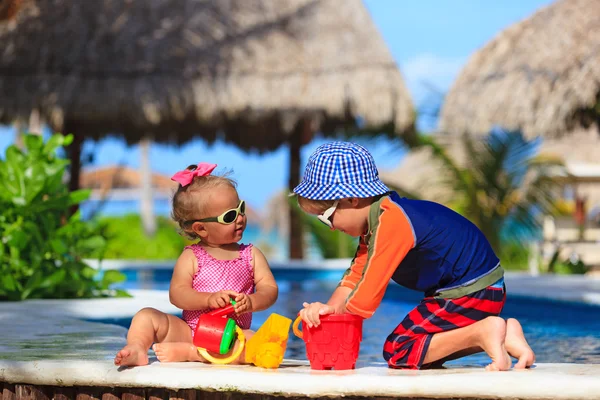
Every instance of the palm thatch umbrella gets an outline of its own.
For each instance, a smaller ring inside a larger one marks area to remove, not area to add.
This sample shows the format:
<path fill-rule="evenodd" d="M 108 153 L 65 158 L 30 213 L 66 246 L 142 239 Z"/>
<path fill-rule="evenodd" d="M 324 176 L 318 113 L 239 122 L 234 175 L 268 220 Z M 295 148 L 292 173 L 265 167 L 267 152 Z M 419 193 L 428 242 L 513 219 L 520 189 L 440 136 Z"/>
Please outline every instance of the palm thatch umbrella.
<path fill-rule="evenodd" d="M 149 138 L 159 142 L 182 143 L 200 137 L 210 143 L 220 138 L 248 151 L 271 151 L 283 145 L 290 146 L 290 188 L 298 183 L 300 174 L 300 148 L 318 132 L 331 136 L 344 129 L 359 127 L 399 134 L 413 131 L 414 117 L 411 101 L 396 64 L 360 0 L 238 0 L 220 1 L 198 0 L 113 0 L 77 2 L 66 0 L 3 0 L 20 6 L 17 13 L 0 25 L 0 122 L 27 121 L 32 111 L 37 110 L 43 120 L 54 129 L 76 133 L 72 150 L 72 188 L 77 185 L 79 151 L 84 138 L 101 138 L 110 133 L 122 135 L 130 144 Z M 291 257 L 301 257 L 300 230 L 292 227 Z"/>
<path fill-rule="evenodd" d="M 498 125 L 508 130 L 520 130 L 530 138 L 541 135 L 549 139 L 566 135 L 579 126 L 593 126 L 598 131 L 600 112 L 600 2 L 596 0 L 560 0 L 505 30 L 472 56 L 447 95 L 441 111 L 440 128 L 443 133 L 484 135 L 494 126 Z"/>
<path fill-rule="evenodd" d="M 446 183 L 449 177 L 449 172 L 441 162 L 433 154 L 431 148 L 425 147 L 410 150 L 404 157 L 397 167 L 393 169 L 380 171 L 380 177 L 386 184 L 400 192 L 405 196 L 438 202 L 446 205 L 454 198 L 454 193 Z M 446 148 L 448 152 L 462 167 L 465 163 L 466 159 L 464 148 L 459 141 L 443 136 L 436 139 Z"/>
<path fill-rule="evenodd" d="M 587 209 L 600 209 L 600 148 L 597 130 L 579 128 L 571 131 L 569 136 L 547 139 L 542 142 L 538 152 L 541 157 L 560 161 L 564 166 L 554 178 L 564 186 L 563 191 L 567 194 L 572 191 L 572 196 L 576 199 L 584 199 Z M 445 165 L 433 155 L 430 147 L 412 149 L 395 169 L 380 171 L 381 178 L 390 186 L 398 189 L 406 195 L 449 205 L 456 195 L 448 185 L 448 180 L 451 175 Z M 448 135 L 440 135 L 436 139 L 446 150 L 459 166 L 464 167 L 469 161 L 464 147 L 460 141 Z"/>
<path fill-rule="evenodd" d="M 81 188 L 92 189 L 92 197 L 102 199 L 112 195 L 124 199 L 139 198 L 138 192 L 143 188 L 143 177 L 140 171 L 123 165 L 111 165 L 92 169 L 83 169 L 80 178 L 79 184 Z M 154 192 L 159 194 L 163 197 L 170 198 L 177 191 L 178 184 L 172 181 L 168 176 L 155 172 L 151 174 L 151 186 Z M 248 205 L 245 210 L 249 220 L 261 223 L 262 219 L 258 212 Z"/>
<path fill-rule="evenodd" d="M 140 188 L 142 185 L 142 178 L 139 171 L 129 167 L 120 165 L 111 165 L 93 169 L 84 169 L 81 174 L 79 183 L 81 188 L 85 188 L 102 191 L 104 193 L 116 189 L 123 189 Z M 177 187 L 177 183 L 173 182 L 168 176 L 152 172 L 151 176 L 153 189 L 166 194 L 173 194 Z"/>

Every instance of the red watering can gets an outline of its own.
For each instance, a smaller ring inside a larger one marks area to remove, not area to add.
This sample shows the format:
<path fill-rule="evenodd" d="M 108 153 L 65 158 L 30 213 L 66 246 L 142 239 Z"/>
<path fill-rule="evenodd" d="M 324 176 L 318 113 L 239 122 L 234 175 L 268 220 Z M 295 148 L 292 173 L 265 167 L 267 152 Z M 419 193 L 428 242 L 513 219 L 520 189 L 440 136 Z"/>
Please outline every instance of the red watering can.
<path fill-rule="evenodd" d="M 227 317 L 235 312 L 233 306 L 235 303 L 232 299 L 232 304 L 222 308 L 203 314 L 199 318 L 198 323 L 195 331 L 193 343 L 198 349 L 199 353 L 206 359 L 212 363 L 219 364 L 226 364 L 230 363 L 239 357 L 244 348 L 245 342 L 245 337 L 242 330 L 232 318 Z M 228 357 L 222 358 L 213 357 L 208 351 L 222 355 L 229 352 L 235 342 L 236 333 L 240 344 L 234 353 Z"/>

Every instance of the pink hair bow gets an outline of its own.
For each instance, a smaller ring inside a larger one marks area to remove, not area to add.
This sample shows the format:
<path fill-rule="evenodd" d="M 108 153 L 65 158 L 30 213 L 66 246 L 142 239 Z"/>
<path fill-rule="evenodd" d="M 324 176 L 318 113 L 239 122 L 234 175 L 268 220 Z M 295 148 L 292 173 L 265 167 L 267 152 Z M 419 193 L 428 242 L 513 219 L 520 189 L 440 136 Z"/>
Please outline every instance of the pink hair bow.
<path fill-rule="evenodd" d="M 184 187 L 190 184 L 196 176 L 205 176 L 210 175 L 217 165 L 208 163 L 201 162 L 197 166 L 195 170 L 190 170 L 188 169 L 180 171 L 174 174 L 170 179 L 174 181 L 179 183 Z"/>

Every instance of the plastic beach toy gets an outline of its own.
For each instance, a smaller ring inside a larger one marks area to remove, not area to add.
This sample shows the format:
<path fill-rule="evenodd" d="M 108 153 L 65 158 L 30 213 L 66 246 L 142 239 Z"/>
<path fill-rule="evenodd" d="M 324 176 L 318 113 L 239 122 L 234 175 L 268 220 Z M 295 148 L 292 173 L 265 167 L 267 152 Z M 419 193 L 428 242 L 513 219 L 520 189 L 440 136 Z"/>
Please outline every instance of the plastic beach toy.
<path fill-rule="evenodd" d="M 286 349 L 289 332 L 292 320 L 275 313 L 270 315 L 265 322 L 251 338 L 247 341 L 245 359 L 246 363 L 251 363 L 257 366 L 265 368 L 278 368 L 283 360 L 284 354 Z"/>
<path fill-rule="evenodd" d="M 362 328 L 363 318 L 352 314 L 330 314 L 320 318 L 321 324 L 316 327 L 308 328 L 304 322 L 302 322 L 302 332 L 298 328 L 302 318 L 298 317 L 295 321 L 293 327 L 293 331 L 296 336 L 304 340 L 306 348 L 306 354 L 312 369 L 318 370 L 329 369 L 341 370 L 354 369 L 359 352 L 362 335 Z"/>
<path fill-rule="evenodd" d="M 201 315 L 196 328 L 193 342 L 201 356 L 215 364 L 228 364 L 237 359 L 243 350 L 245 343 L 245 337 L 241 328 L 237 326 L 234 320 L 226 316 L 234 314 L 234 306 L 235 302 L 232 299 L 232 304 L 228 306 Z M 208 351 L 222 355 L 228 353 L 235 342 L 236 333 L 240 344 L 236 350 L 229 357 L 220 358 L 212 356 Z"/>

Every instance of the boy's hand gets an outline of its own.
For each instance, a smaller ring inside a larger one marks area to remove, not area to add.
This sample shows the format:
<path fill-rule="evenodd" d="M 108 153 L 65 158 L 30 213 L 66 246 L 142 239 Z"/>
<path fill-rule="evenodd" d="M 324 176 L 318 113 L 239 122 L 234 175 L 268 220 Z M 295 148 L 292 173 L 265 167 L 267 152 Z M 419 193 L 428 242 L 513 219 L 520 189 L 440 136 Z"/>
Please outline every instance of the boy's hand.
<path fill-rule="evenodd" d="M 304 322 L 306 322 L 309 328 L 320 325 L 320 316 L 324 315 L 333 314 L 335 311 L 334 307 L 329 305 L 318 302 L 310 303 L 303 302 L 304 309 L 299 312 L 300 316 Z"/>
<path fill-rule="evenodd" d="M 231 298 L 237 296 L 238 292 L 226 290 L 223 290 L 218 292 L 212 293 L 208 298 L 208 302 L 209 308 L 214 309 L 225 307 L 231 303 Z"/>
<path fill-rule="evenodd" d="M 240 314 L 250 312 L 254 309 L 253 308 L 252 301 L 249 295 L 242 293 L 238 293 L 236 297 L 234 299 L 236 303 L 234 306 L 234 311 L 235 309 L 236 314 Z"/>

